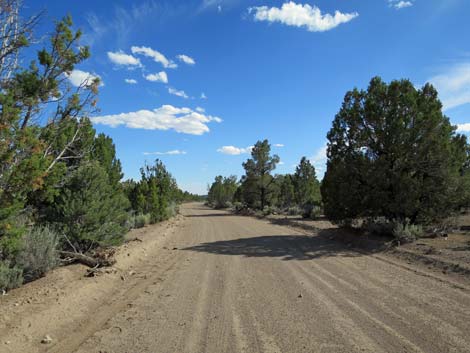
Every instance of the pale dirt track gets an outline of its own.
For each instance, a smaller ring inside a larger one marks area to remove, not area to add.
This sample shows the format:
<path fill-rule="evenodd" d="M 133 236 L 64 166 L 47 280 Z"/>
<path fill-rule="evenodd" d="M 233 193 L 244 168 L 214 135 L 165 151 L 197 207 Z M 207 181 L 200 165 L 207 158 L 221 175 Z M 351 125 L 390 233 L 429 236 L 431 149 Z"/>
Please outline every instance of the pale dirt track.
<path fill-rule="evenodd" d="M 183 217 L 171 235 L 155 245 L 147 247 L 148 259 L 134 267 L 139 276 L 123 283 L 123 290 L 114 290 L 95 300 L 92 313 L 88 313 L 65 325 L 56 324 L 49 327 L 55 341 L 49 346 L 38 344 L 34 334 L 40 335 L 39 327 L 30 333 L 30 342 L 19 345 L 13 336 L 11 344 L 0 347 L 7 352 L 31 352 L 128 353 L 211 352 L 437 352 L 470 352 L 470 292 L 465 283 L 456 286 L 420 271 L 410 271 L 405 264 L 381 259 L 380 255 L 364 255 L 321 236 L 306 236 L 291 229 L 248 217 L 235 216 L 223 211 L 215 211 L 198 204 L 187 204 L 182 209 Z"/>

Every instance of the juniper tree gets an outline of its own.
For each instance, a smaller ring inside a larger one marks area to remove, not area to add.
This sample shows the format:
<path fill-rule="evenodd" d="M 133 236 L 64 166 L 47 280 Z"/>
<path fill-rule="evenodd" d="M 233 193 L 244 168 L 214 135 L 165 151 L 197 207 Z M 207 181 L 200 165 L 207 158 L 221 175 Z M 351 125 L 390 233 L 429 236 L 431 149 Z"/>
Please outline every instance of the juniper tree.
<path fill-rule="evenodd" d="M 306 157 L 302 157 L 300 162 L 293 176 L 293 182 L 295 190 L 295 196 L 297 204 L 302 208 L 309 207 L 316 205 L 318 206 L 321 202 L 320 188 L 320 184 L 316 176 L 315 168 L 311 163 Z"/>
<path fill-rule="evenodd" d="M 342 222 L 359 217 L 384 217 L 388 219 L 409 220 L 413 223 L 427 223 L 437 221 L 449 215 L 459 204 L 458 195 L 467 159 L 467 144 L 465 138 L 455 134 L 455 129 L 442 112 L 442 105 L 438 98 L 438 93 L 429 83 L 417 90 L 409 80 L 392 81 L 389 85 L 377 77 L 371 81 L 367 91 L 355 89 L 346 94 L 341 109 L 334 119 L 332 127 L 328 134 L 327 169 L 322 185 L 322 194 L 326 215 L 336 222 Z"/>
<path fill-rule="evenodd" d="M 251 206 L 259 205 L 262 210 L 267 205 L 268 197 L 271 192 L 271 186 L 274 179 L 271 173 L 276 167 L 280 160 L 277 155 L 270 156 L 271 147 L 267 139 L 256 143 L 251 152 L 252 157 L 242 164 L 247 174 L 242 178 L 244 199 Z"/>

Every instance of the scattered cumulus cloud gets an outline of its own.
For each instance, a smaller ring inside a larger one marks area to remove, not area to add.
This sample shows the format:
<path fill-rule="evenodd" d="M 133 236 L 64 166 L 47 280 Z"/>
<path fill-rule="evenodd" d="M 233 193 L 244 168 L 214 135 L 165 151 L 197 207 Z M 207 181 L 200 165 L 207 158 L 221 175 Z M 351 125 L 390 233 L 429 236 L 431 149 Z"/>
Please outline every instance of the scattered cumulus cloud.
<path fill-rule="evenodd" d="M 92 123 L 106 125 L 112 127 L 124 126 L 128 128 L 136 129 L 157 130 L 173 130 L 180 133 L 195 135 L 201 135 L 209 132 L 208 123 L 215 122 L 219 123 L 223 120 L 218 117 L 203 114 L 195 111 L 189 108 L 180 108 L 169 105 L 164 105 L 159 108 L 152 110 L 141 110 L 133 112 L 100 116 L 91 118 Z"/>
<path fill-rule="evenodd" d="M 470 103 L 470 62 L 468 63 L 462 63 L 448 67 L 439 74 L 427 80 L 439 91 L 439 96 L 443 104 L 443 109 L 447 110 L 466 104 Z"/>
<path fill-rule="evenodd" d="M 76 69 L 74 69 L 68 74 L 66 74 L 66 76 L 73 86 L 77 87 L 82 86 L 86 86 L 91 85 L 96 78 L 100 79 L 100 86 L 104 86 L 104 84 L 99 75 L 94 74 L 84 71 Z"/>
<path fill-rule="evenodd" d="M 203 113 L 205 112 L 205 109 L 201 107 L 197 107 L 195 110 L 198 112 Z"/>
<path fill-rule="evenodd" d="M 158 73 L 152 74 L 148 74 L 144 76 L 145 79 L 152 82 L 159 82 L 168 83 L 168 77 L 166 73 L 166 72 L 163 71 Z"/>
<path fill-rule="evenodd" d="M 127 77 L 124 81 L 129 84 L 136 84 L 138 83 L 137 80 L 133 79 L 128 79 Z"/>
<path fill-rule="evenodd" d="M 186 155 L 187 153 L 186 151 L 178 150 L 169 150 L 171 151 L 161 152 L 145 152 L 142 154 L 147 155 L 182 155 Z"/>
<path fill-rule="evenodd" d="M 178 55 L 177 56 L 178 59 L 186 64 L 191 65 L 195 65 L 196 62 L 195 61 L 192 57 L 182 54 Z"/>
<path fill-rule="evenodd" d="M 243 154 L 250 153 L 254 146 L 250 146 L 245 148 L 242 148 L 233 146 L 229 145 L 231 146 L 222 146 L 221 148 L 217 149 L 217 152 L 228 155 L 238 155 Z"/>
<path fill-rule="evenodd" d="M 161 64 L 165 68 L 170 68 L 172 69 L 177 68 L 178 65 L 171 60 L 167 59 L 163 54 L 158 51 L 151 48 L 142 46 L 140 47 L 136 46 L 132 46 L 131 49 L 132 53 L 135 54 L 143 55 L 147 57 L 151 58 L 156 62 Z"/>
<path fill-rule="evenodd" d="M 277 143 L 277 144 L 272 145 L 275 147 L 281 148 L 284 147 L 284 144 Z"/>
<path fill-rule="evenodd" d="M 190 97 L 182 90 L 178 90 L 170 87 L 169 89 L 168 87 L 168 92 L 173 95 L 177 96 L 187 99 Z"/>
<path fill-rule="evenodd" d="M 115 52 L 108 51 L 107 55 L 110 61 L 117 65 L 131 67 L 142 67 L 142 65 L 139 59 L 129 54 L 127 54 L 121 51 Z"/>
<path fill-rule="evenodd" d="M 389 6 L 394 8 L 398 10 L 406 8 L 411 7 L 414 5 L 413 1 L 395 0 L 389 0 Z"/>
<path fill-rule="evenodd" d="M 335 11 L 334 15 L 330 14 L 322 14 L 321 10 L 318 7 L 307 4 L 298 4 L 292 1 L 283 4 L 280 8 L 264 6 L 252 7 L 248 9 L 249 13 L 253 13 L 255 22 L 256 21 L 279 22 L 288 26 L 303 27 L 312 32 L 322 32 L 330 30 L 342 24 L 350 21 L 359 16 L 358 12 L 348 13 L 343 13 L 339 11 Z"/>
<path fill-rule="evenodd" d="M 470 123 L 465 123 L 461 124 L 457 124 L 457 132 L 462 133 L 470 133 Z"/>
<path fill-rule="evenodd" d="M 202 92 L 200 96 L 201 99 L 206 100 L 208 98 L 204 92 Z"/>

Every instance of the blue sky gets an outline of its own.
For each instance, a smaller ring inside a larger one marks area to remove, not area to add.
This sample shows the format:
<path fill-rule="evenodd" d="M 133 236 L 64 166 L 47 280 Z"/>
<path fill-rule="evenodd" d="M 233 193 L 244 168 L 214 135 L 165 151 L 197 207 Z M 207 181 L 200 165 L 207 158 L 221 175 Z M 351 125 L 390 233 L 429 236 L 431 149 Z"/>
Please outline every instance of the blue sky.
<path fill-rule="evenodd" d="M 470 20 L 470 2 L 466 0 L 349 0 L 285 1 L 252 0 L 134 1 L 82 1 L 26 1 L 27 13 L 47 9 L 44 25 L 70 12 L 76 26 L 84 31 L 83 43 L 91 46 L 92 58 L 79 66 L 70 78 L 74 84 L 90 75 L 99 75 L 104 84 L 100 89 L 99 104 L 101 111 L 93 119 L 96 130 L 111 136 L 115 142 L 126 178 L 139 178 L 139 166 L 156 158 L 163 160 L 182 188 L 192 192 L 205 193 L 207 185 L 217 175 L 243 175 L 241 163 L 248 158 L 249 147 L 260 139 L 268 138 L 282 162 L 275 172 L 290 173 L 303 155 L 310 157 L 321 175 L 324 170 L 326 134 L 347 90 L 357 87 L 365 88 L 372 77 L 378 75 L 387 80 L 409 78 L 418 86 L 430 81 L 439 89 L 446 113 L 463 133 L 470 131 L 470 96 Z"/>

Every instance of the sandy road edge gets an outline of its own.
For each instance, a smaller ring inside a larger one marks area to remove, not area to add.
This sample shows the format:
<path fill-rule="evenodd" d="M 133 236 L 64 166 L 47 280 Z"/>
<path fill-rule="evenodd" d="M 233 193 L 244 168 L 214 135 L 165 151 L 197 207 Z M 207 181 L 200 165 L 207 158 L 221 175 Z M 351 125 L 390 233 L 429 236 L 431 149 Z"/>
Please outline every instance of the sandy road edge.
<path fill-rule="evenodd" d="M 148 285 L 162 280 L 162 276 L 176 264 L 176 253 L 171 250 L 172 235 L 184 224 L 185 217 L 180 215 L 172 219 L 155 225 L 131 231 L 126 238 L 142 240 L 127 242 L 118 248 L 116 255 L 117 264 L 101 275 L 93 278 L 85 278 L 86 267 L 78 264 L 55 269 L 39 280 L 27 284 L 0 297 L 0 351 L 5 353 L 14 352 L 71 352 L 90 334 L 105 323 L 112 315 L 126 307 L 127 303 L 126 299 L 140 294 Z M 51 344 L 40 344 L 46 334 L 53 338 Z"/>

